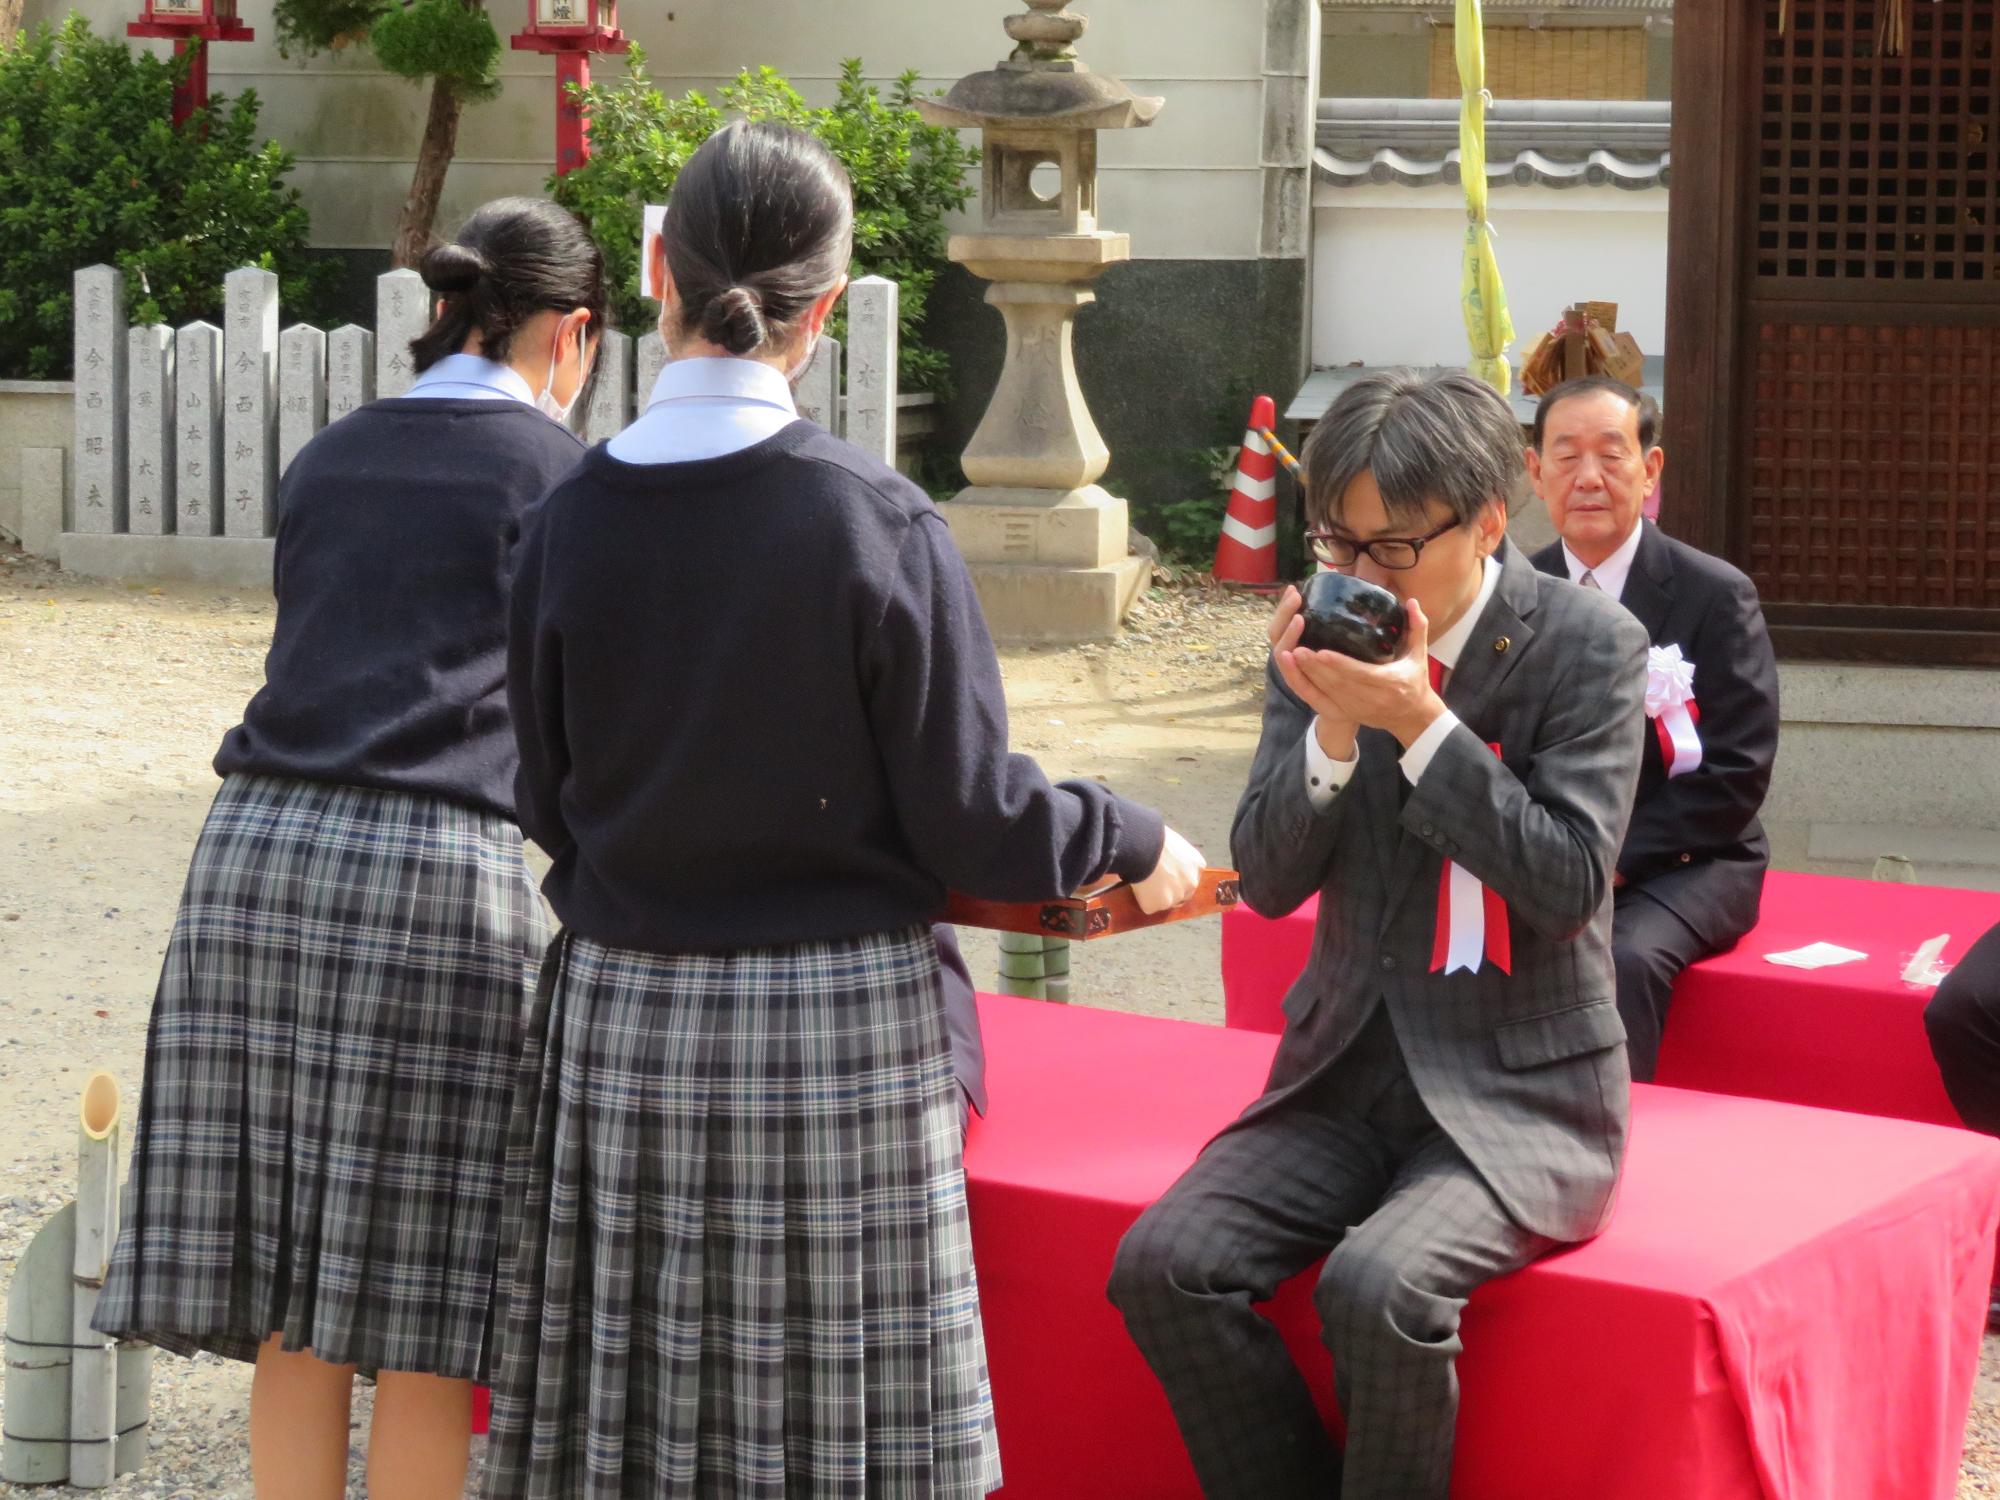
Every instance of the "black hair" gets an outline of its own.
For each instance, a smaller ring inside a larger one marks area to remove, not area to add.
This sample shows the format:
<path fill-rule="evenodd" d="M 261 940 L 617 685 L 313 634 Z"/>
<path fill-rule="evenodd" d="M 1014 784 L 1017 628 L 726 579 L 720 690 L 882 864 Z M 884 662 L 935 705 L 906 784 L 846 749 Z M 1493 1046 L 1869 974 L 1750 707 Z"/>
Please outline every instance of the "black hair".
<path fill-rule="evenodd" d="M 1523 477 L 1518 423 L 1508 402 L 1489 385 L 1460 370 L 1425 376 L 1405 368 L 1367 373 L 1346 387 L 1308 434 L 1300 459 L 1306 474 L 1305 510 L 1310 525 L 1338 523 L 1347 490 L 1363 472 L 1372 473 L 1388 517 L 1397 524 L 1420 525 L 1432 500 L 1440 501 L 1461 523 L 1471 523 L 1493 502 L 1510 509 Z"/>
<path fill-rule="evenodd" d="M 1564 381 L 1553 387 L 1540 398 L 1532 425 L 1532 446 L 1538 454 L 1543 448 L 1547 418 L 1560 401 L 1606 391 L 1617 396 L 1636 410 L 1638 418 L 1638 435 L 1641 452 L 1656 446 L 1660 415 L 1658 405 L 1652 397 L 1613 377 L 1605 375 L 1587 375 Z"/>
<path fill-rule="evenodd" d="M 846 271 L 852 254 L 853 209 L 850 182 L 838 160 L 813 136 L 775 122 L 738 122 L 717 131 L 683 166 L 675 182 L 663 231 L 665 254 L 679 298 L 680 332 L 744 356 L 783 338 Z"/>
<path fill-rule="evenodd" d="M 602 255 L 585 226 L 570 212 L 547 200 L 513 196 L 487 203 L 467 219 L 452 242 L 433 245 L 417 267 L 426 285 L 444 301 L 441 315 L 410 345 L 415 367 L 419 374 L 447 356 L 461 351 L 472 333 L 479 333 L 484 357 L 505 362 L 519 327 L 539 312 L 585 309 L 591 314 L 586 335 L 596 337 L 607 328 L 608 294 Z"/>

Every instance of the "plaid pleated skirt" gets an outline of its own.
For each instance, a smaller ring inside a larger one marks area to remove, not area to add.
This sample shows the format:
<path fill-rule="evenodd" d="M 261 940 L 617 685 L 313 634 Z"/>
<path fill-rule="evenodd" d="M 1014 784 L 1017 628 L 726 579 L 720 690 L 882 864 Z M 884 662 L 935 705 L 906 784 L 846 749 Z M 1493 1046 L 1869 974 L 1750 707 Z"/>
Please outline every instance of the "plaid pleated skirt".
<path fill-rule="evenodd" d="M 510 1209 L 519 1204 L 518 1262 L 510 1279 L 483 1492 L 491 1500 L 610 1500 L 614 1497 L 812 1497 L 816 1500 L 961 1500 L 998 1487 L 999 1467 L 961 1171 L 960 1099 L 951 1075 L 934 941 L 926 928 L 862 938 L 702 955 L 660 956 L 559 936 L 538 990 L 510 1153 Z"/>
<path fill-rule="evenodd" d="M 514 826 L 502 817 L 426 796 L 237 774 L 217 794 L 193 859 L 152 1009 L 125 1220 L 96 1316 L 96 1327 L 184 1353 L 206 1350 L 248 1361 L 271 1334 L 334 1363 L 483 1380 L 491 1374 L 507 1134 L 523 1021 L 551 929 Z"/>

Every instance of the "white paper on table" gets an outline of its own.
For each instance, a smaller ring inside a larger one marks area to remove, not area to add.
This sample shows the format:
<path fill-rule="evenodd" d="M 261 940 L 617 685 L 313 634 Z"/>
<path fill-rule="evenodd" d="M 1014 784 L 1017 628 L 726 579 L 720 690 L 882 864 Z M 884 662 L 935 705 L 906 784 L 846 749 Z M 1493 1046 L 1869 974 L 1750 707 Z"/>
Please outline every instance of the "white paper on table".
<path fill-rule="evenodd" d="M 649 249 L 654 239 L 662 233 L 667 210 L 665 205 L 646 204 L 644 208 L 640 253 L 641 283 L 640 292 L 642 297 L 658 301 L 661 295 L 660 287 L 653 279 Z"/>
<path fill-rule="evenodd" d="M 1826 942 L 1817 942 L 1795 950 L 1764 955 L 1766 961 L 1784 966 L 1810 970 L 1858 961 L 1869 957 L 1866 953 Z"/>
<path fill-rule="evenodd" d="M 1942 934 L 1924 942 L 1912 957 L 1901 976 L 1904 982 L 1923 987 L 1935 987 L 1950 972 L 1949 967 L 1940 965 L 1937 961 L 1949 939 L 1950 934 Z"/>

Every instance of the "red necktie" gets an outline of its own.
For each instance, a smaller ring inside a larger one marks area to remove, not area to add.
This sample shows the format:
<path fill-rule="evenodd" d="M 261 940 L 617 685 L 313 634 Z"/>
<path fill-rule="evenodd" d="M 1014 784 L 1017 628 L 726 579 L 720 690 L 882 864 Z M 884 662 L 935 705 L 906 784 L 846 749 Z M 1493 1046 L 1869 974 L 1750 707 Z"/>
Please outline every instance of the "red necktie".
<path fill-rule="evenodd" d="M 1430 686 L 1433 691 L 1441 695 L 1443 691 L 1446 667 L 1436 656 L 1430 656 L 1428 660 Z"/>

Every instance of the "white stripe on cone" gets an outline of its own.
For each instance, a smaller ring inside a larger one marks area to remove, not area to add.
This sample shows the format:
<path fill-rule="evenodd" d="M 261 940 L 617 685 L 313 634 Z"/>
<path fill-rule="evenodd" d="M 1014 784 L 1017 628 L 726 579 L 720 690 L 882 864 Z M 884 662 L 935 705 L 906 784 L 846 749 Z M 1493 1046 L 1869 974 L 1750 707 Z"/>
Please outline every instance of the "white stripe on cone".
<path fill-rule="evenodd" d="M 1277 486 L 1275 475 L 1259 480 L 1250 478 L 1239 471 L 1233 485 L 1235 493 L 1253 501 L 1262 502 L 1275 498 Z"/>
<path fill-rule="evenodd" d="M 1249 451 L 1261 455 L 1270 455 L 1273 451 L 1269 445 L 1256 430 L 1247 430 L 1242 446 Z"/>
<path fill-rule="evenodd" d="M 1253 550 L 1276 544 L 1277 528 L 1275 522 L 1259 528 L 1252 528 L 1233 515 L 1225 515 L 1221 528 L 1222 534 Z"/>

